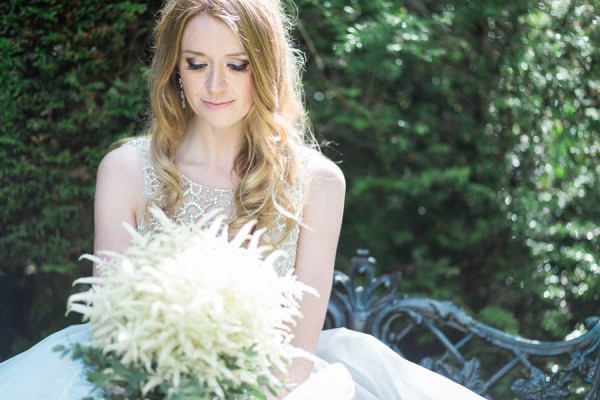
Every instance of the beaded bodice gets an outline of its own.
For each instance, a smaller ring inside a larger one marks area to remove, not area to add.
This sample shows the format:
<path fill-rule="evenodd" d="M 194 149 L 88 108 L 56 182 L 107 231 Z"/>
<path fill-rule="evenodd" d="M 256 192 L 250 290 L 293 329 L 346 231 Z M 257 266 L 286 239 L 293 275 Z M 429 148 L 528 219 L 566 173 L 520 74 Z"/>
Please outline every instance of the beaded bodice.
<path fill-rule="evenodd" d="M 175 212 L 174 218 L 178 223 L 193 225 L 208 213 L 218 209 L 226 218 L 225 222 L 230 222 L 235 215 L 234 197 L 235 189 L 218 189 L 205 186 L 191 180 L 185 176 L 181 174 L 183 205 Z M 159 204 L 165 195 L 159 192 L 160 185 L 153 165 L 151 161 L 149 151 L 150 141 L 148 136 L 127 141 L 127 145 L 132 145 L 139 149 L 143 166 L 144 184 L 144 190 L 143 197 L 144 207 L 149 199 L 154 198 Z M 297 224 L 290 234 L 278 245 L 278 249 L 283 250 L 287 256 L 278 258 L 274 266 L 279 275 L 283 275 L 293 268 L 295 263 L 297 242 L 299 233 L 299 227 Z M 275 228 L 268 233 L 272 243 L 277 243 L 283 234 L 285 227 L 284 220 L 276 221 Z M 148 233 L 151 229 L 143 218 L 136 226 L 139 233 Z"/>

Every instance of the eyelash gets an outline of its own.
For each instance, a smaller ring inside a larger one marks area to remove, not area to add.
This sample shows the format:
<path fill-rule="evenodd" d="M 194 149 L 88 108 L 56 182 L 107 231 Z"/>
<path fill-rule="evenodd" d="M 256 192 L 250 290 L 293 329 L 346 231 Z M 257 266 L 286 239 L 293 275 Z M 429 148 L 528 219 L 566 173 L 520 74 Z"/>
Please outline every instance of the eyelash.
<path fill-rule="evenodd" d="M 231 71 L 236 72 L 248 72 L 249 62 L 245 61 L 239 64 L 227 64 L 227 66 Z M 195 64 L 189 60 L 188 61 L 187 59 L 188 65 L 187 69 L 192 70 L 200 70 L 204 69 L 207 65 L 208 64 Z"/>
<path fill-rule="evenodd" d="M 245 72 L 247 71 L 249 66 L 249 62 L 247 61 L 246 61 L 239 64 L 228 64 L 228 67 L 232 70 L 236 72 Z"/>

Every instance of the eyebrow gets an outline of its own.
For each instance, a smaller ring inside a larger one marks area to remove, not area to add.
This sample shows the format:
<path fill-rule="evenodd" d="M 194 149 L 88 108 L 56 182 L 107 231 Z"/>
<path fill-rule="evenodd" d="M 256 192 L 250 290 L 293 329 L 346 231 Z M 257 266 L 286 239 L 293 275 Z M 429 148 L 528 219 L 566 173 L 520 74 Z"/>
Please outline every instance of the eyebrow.
<path fill-rule="evenodd" d="M 190 50 L 183 50 L 182 53 L 187 53 L 203 57 L 207 57 L 207 55 L 201 52 Z M 244 52 L 240 52 L 236 53 L 228 54 L 224 55 L 227 57 L 233 57 L 246 56 L 246 53 Z"/>

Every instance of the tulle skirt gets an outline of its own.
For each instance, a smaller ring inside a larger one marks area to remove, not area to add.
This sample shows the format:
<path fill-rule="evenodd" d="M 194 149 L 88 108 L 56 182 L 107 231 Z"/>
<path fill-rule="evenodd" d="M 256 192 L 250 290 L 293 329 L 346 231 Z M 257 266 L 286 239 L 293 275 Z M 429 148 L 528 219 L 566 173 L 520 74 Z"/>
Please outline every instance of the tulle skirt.
<path fill-rule="evenodd" d="M 448 379 L 404 359 L 372 336 L 341 328 L 323 331 L 320 338 L 317 355 L 320 360 L 316 362 L 312 376 L 288 396 L 287 400 L 445 400 L 451 399 L 470 400 L 481 400 L 481 397 Z M 72 361 L 69 356 L 63 357 L 52 349 L 59 345 L 66 345 L 89 340 L 90 332 L 87 324 L 68 327 L 48 337 L 30 349 L 0 364 L 0 400 L 79 400 L 85 397 L 103 399 L 102 395 L 86 378 L 87 371 L 80 361 Z"/>

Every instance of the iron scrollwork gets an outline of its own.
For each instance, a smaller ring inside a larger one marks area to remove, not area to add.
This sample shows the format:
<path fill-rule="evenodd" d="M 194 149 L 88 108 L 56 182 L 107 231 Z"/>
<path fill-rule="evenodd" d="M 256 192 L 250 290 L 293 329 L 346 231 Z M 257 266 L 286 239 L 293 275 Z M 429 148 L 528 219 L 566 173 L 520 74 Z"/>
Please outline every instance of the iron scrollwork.
<path fill-rule="evenodd" d="M 403 341 L 411 335 L 425 334 L 436 341 L 436 348 L 441 350 L 439 355 L 422 357 L 415 361 L 491 399 L 493 389 L 501 383 L 520 400 L 563 400 L 572 397 L 573 388 L 586 393 L 585 400 L 600 400 L 600 320 L 596 317 L 586 320 L 586 333 L 575 339 L 562 342 L 541 342 L 513 336 L 477 321 L 450 302 L 423 298 L 413 298 L 397 294 L 400 273 L 376 275 L 375 260 L 363 249 L 353 258 L 349 275 L 335 270 L 332 295 L 324 328 L 344 327 L 373 335 L 403 356 Z M 555 362 L 551 373 L 533 364 L 538 363 L 542 358 L 546 367 Z M 504 360 L 489 362 L 490 353 L 503 353 Z M 561 361 L 561 357 L 568 357 L 568 362 Z M 484 345 L 493 350 L 485 352 Z M 448 336 L 447 329 L 453 333 Z"/>

